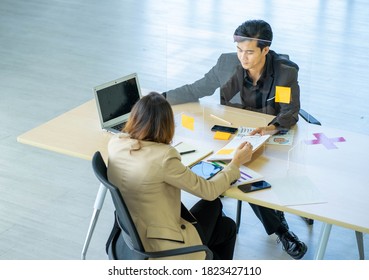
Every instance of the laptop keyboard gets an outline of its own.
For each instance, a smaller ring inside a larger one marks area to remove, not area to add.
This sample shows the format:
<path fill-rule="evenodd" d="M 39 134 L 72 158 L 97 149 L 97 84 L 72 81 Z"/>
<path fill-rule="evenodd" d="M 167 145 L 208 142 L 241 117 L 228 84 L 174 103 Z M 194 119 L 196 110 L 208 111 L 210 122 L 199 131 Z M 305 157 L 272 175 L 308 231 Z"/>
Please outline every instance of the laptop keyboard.
<path fill-rule="evenodd" d="M 120 131 L 123 129 L 126 123 L 126 122 L 119 124 L 112 127 L 114 129 Z"/>

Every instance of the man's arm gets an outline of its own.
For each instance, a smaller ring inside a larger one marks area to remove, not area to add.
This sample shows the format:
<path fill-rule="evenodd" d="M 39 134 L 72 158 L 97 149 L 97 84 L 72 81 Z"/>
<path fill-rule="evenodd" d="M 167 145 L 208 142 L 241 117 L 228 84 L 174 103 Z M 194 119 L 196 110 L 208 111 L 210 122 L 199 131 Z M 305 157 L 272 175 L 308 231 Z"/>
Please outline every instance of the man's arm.
<path fill-rule="evenodd" d="M 171 105 L 192 102 L 196 102 L 200 98 L 211 95 L 229 79 L 235 70 L 236 66 L 239 64 L 236 53 L 226 53 L 228 54 L 223 54 L 218 58 L 217 62 L 204 77 L 198 80 L 191 84 L 187 84 L 172 90 L 170 90 L 165 93 L 168 101 Z"/>
<path fill-rule="evenodd" d="M 166 98 L 170 104 L 174 105 L 175 104 L 179 104 L 191 102 L 195 102 L 199 100 L 199 98 L 212 95 L 219 86 L 219 82 L 217 79 L 215 65 L 209 72 L 204 75 L 204 77 L 198 80 L 191 84 L 187 84 L 172 90 L 166 91 Z"/>
<path fill-rule="evenodd" d="M 280 111 L 270 124 L 274 124 L 277 128 L 284 129 L 282 128 L 288 129 L 292 126 L 296 124 L 299 118 L 298 115 L 300 108 L 300 90 L 298 82 L 298 73 L 297 69 L 285 65 L 281 65 L 280 71 L 283 73 L 276 79 L 278 80 L 276 85 L 287 87 L 291 88 L 291 99 L 289 103 L 277 103 L 280 107 Z"/>

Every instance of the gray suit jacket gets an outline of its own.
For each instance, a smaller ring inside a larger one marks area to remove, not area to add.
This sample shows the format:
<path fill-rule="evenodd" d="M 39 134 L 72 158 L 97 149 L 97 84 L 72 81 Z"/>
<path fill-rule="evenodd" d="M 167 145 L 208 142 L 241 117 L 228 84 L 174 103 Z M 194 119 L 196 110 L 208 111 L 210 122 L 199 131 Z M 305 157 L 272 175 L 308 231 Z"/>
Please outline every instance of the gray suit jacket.
<path fill-rule="evenodd" d="M 254 109 L 243 102 L 242 96 L 240 95 L 242 86 L 242 76 L 241 78 L 242 69 L 236 53 L 225 53 L 220 56 L 215 66 L 200 79 L 191 84 L 188 84 L 172 90 L 167 91 L 166 97 L 170 104 L 178 104 L 197 101 L 203 97 L 213 95 L 217 88 L 221 88 L 221 93 L 223 98 L 220 102 L 227 105 L 241 107 L 250 110 L 258 111 L 277 116 L 270 124 L 278 124 L 284 128 L 289 128 L 298 121 L 298 115 L 300 107 L 300 89 L 298 83 L 298 66 L 294 62 L 290 61 L 286 55 L 280 55 L 271 50 L 267 55 L 267 63 L 268 63 L 265 89 L 268 91 L 264 94 L 263 105 L 263 110 Z M 274 102 L 274 99 L 276 86 L 291 87 L 291 102 L 288 104 Z M 229 80 L 233 77 L 233 81 Z"/>
<path fill-rule="evenodd" d="M 179 104 L 198 101 L 198 99 L 207 96 L 214 94 L 215 90 L 219 88 L 227 82 L 234 73 L 237 67 L 240 63 L 237 57 L 236 53 L 227 53 L 221 55 L 218 59 L 216 65 L 212 67 L 210 71 L 204 75 L 204 77 L 194 82 L 194 83 L 185 85 L 175 89 L 167 91 L 167 99 L 170 104 Z"/>
<path fill-rule="evenodd" d="M 138 141 L 128 138 L 126 134 L 112 136 L 108 146 L 108 180 L 118 187 L 124 198 L 145 249 L 149 251 L 156 251 L 202 244 L 201 239 L 195 227 L 189 222 L 181 218 L 181 189 L 206 200 L 213 200 L 229 188 L 231 183 L 240 177 L 240 170 L 233 164 L 229 164 L 226 168 L 209 180 L 202 179 L 181 163 L 180 155 L 173 146 L 147 141 L 140 141 L 141 149 L 134 151 L 130 151 L 132 146 L 138 145 Z M 183 259 L 203 259 L 206 255 L 202 253 L 183 255 Z"/>

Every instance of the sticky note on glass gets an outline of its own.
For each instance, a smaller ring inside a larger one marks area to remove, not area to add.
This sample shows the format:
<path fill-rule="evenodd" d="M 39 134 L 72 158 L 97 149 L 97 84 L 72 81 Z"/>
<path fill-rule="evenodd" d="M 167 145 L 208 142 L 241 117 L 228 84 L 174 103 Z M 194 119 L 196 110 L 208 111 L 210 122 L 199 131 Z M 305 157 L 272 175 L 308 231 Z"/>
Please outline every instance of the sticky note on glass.
<path fill-rule="evenodd" d="M 276 86 L 275 98 L 275 102 L 284 103 L 285 103 L 289 104 L 291 100 L 291 89 L 290 87 Z"/>
<path fill-rule="evenodd" d="M 227 140 L 231 137 L 231 133 L 226 132 L 216 131 L 214 135 L 214 139 L 221 140 Z"/>
<path fill-rule="evenodd" d="M 188 129 L 193 130 L 194 130 L 194 118 L 186 115 L 184 114 L 182 114 L 182 118 L 181 120 L 182 126 Z"/>
<path fill-rule="evenodd" d="M 235 150 L 233 149 L 222 149 L 218 151 L 217 154 L 226 155 L 232 154 L 231 153 Z"/>

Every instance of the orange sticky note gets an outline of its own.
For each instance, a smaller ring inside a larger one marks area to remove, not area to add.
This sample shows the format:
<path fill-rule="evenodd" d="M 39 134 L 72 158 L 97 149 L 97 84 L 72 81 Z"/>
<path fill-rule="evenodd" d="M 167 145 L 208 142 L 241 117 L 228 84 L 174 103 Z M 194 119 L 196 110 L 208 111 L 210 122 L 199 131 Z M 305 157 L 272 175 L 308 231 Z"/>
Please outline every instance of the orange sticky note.
<path fill-rule="evenodd" d="M 221 140 L 227 140 L 231 137 L 231 133 L 226 132 L 216 131 L 214 135 L 214 139 Z"/>
<path fill-rule="evenodd" d="M 291 100 L 291 89 L 290 87 L 276 86 L 275 98 L 275 102 L 285 103 L 289 104 Z"/>
<path fill-rule="evenodd" d="M 194 130 L 194 118 L 186 115 L 184 114 L 182 114 L 182 118 L 181 120 L 182 126 L 188 129 L 193 130 Z"/>
<path fill-rule="evenodd" d="M 232 153 L 234 150 L 235 149 L 222 149 L 218 151 L 217 154 L 227 155 Z"/>

